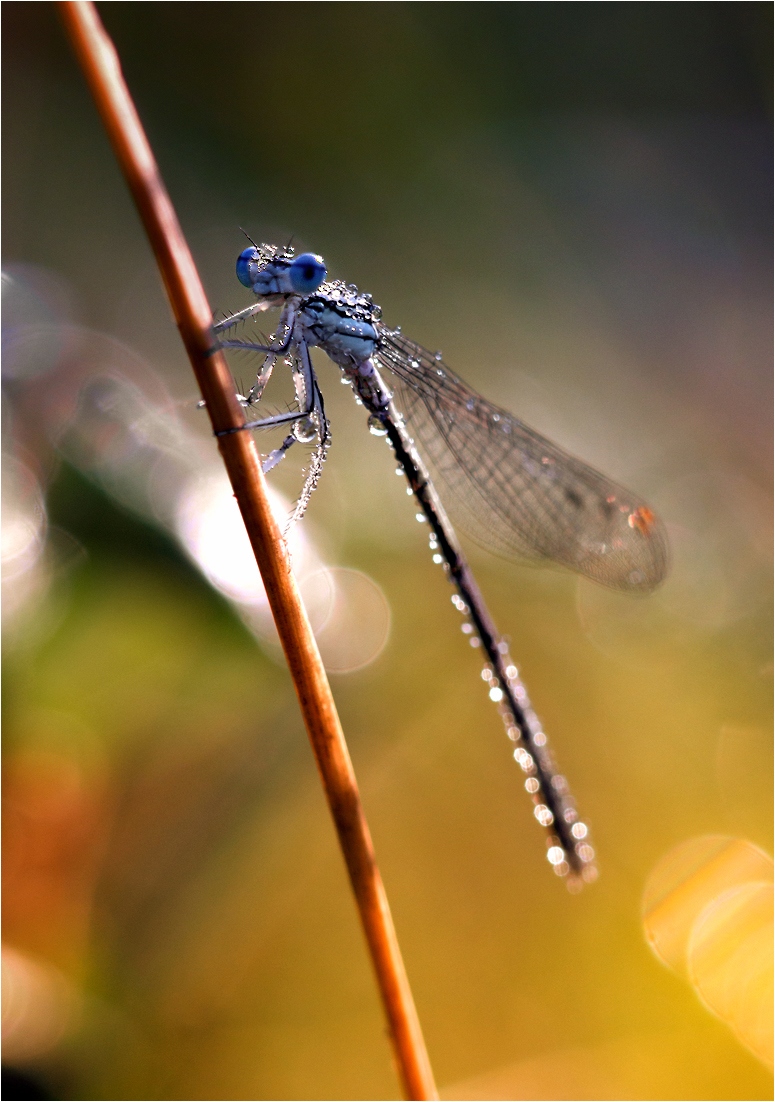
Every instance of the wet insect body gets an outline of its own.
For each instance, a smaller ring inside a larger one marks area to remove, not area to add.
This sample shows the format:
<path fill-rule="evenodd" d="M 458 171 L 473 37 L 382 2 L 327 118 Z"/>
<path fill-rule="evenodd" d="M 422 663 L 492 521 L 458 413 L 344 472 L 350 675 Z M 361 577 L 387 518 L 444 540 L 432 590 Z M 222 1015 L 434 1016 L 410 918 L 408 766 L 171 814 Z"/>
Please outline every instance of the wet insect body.
<path fill-rule="evenodd" d="M 351 284 L 328 280 L 322 258 L 262 244 L 248 248 L 237 259 L 237 276 L 257 297 L 256 303 L 214 325 L 220 347 L 252 351 L 264 357 L 253 388 L 241 400 L 249 411 L 258 404 L 278 359 L 291 365 L 298 407 L 288 412 L 246 421 L 246 430 L 288 425 L 290 432 L 264 462 L 265 471 L 275 466 L 297 440 L 317 444 L 292 521 L 301 517 L 318 480 L 331 438 L 323 400 L 308 349 L 318 345 L 340 368 L 344 379 L 369 413 L 369 430 L 387 438 L 428 525 L 434 560 L 442 564 L 456 590 L 452 601 L 465 618 L 462 627 L 472 645 L 484 651 L 483 677 L 502 718 L 533 801 L 536 820 L 547 829 L 547 856 L 555 871 L 574 884 L 595 879 L 596 869 L 587 826 L 580 818 L 564 777 L 558 773 L 547 747 L 546 738 L 505 642 L 495 627 L 420 453 L 431 465 L 444 497 L 453 504 L 462 526 L 481 543 L 506 556 L 551 560 L 619 590 L 645 594 L 661 582 L 669 564 L 664 526 L 642 500 L 545 439 L 509 413 L 482 398 L 448 368 L 438 353 L 432 354 L 382 322 L 380 308 Z M 273 305 L 281 309 L 279 325 L 267 345 L 225 335 Z"/>

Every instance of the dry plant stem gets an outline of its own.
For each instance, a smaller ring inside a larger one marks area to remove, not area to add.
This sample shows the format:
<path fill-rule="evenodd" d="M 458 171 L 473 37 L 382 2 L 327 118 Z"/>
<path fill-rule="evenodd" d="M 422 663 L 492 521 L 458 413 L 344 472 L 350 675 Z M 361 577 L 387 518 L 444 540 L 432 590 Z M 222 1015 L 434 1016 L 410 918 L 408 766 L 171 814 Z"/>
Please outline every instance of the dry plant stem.
<path fill-rule="evenodd" d="M 357 787 L 355 776 L 329 685 L 291 569 L 288 555 L 267 499 L 259 457 L 249 432 L 218 437 L 218 444 L 253 547 L 291 673 L 346 862 L 387 1015 L 401 1081 L 407 1099 L 436 1099 L 437 1095 L 430 1066 Z M 212 315 L 198 274 L 120 69 L 117 54 L 100 21 L 93 2 L 59 2 L 62 17 L 152 245 L 183 340 L 215 431 L 242 426 L 245 414 L 235 397 L 232 377 L 222 353 L 213 350 Z"/>

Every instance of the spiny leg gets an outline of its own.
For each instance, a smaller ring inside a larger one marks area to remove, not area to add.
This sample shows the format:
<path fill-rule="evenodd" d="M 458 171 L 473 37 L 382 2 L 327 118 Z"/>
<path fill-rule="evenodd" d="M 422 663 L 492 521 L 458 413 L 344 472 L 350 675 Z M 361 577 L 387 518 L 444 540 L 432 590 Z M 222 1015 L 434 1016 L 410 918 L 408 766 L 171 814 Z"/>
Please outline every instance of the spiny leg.
<path fill-rule="evenodd" d="M 313 372 L 310 379 L 313 392 L 312 400 L 318 425 L 318 444 L 312 455 L 305 482 L 292 514 L 283 532 L 287 535 L 292 525 L 303 517 L 312 495 L 320 479 L 323 467 L 331 441 L 330 426 L 325 415 L 322 396 L 316 379 Z M 311 372 L 308 352 L 305 348 L 307 363 Z M 315 422 L 309 417 L 310 423 L 314 426 Z"/>
<path fill-rule="evenodd" d="M 263 353 L 268 354 L 282 354 L 288 350 L 292 341 L 291 335 L 287 335 L 284 341 L 281 345 L 263 345 L 259 343 L 239 340 L 231 340 L 219 341 L 219 347 L 223 349 L 232 349 Z"/>
<path fill-rule="evenodd" d="M 303 410 L 301 411 L 292 411 L 285 414 L 280 414 L 264 418 L 254 421 L 247 422 L 243 425 L 217 431 L 215 436 L 224 436 L 247 430 L 253 430 L 272 427 L 285 424 L 291 424 L 301 420 L 309 415 L 309 411 Z"/>
<path fill-rule="evenodd" d="M 285 437 L 285 438 L 280 446 L 268 454 L 262 463 L 262 470 L 265 475 L 280 463 L 285 456 L 292 445 L 297 442 L 298 438 L 292 433 Z"/>
<path fill-rule="evenodd" d="M 274 427 L 283 424 L 293 424 L 293 431 L 263 460 L 262 469 L 265 474 L 280 463 L 295 442 L 311 443 L 317 435 L 318 444 L 313 454 L 302 491 L 286 528 L 286 532 L 296 520 L 301 519 L 320 477 L 327 450 L 330 445 L 330 427 L 325 414 L 323 400 L 306 343 L 293 341 L 295 312 L 289 310 L 284 312 L 278 329 L 285 329 L 287 335 L 282 345 L 275 346 L 273 336 L 271 346 L 241 341 L 222 341 L 220 347 L 262 352 L 266 357 L 263 365 L 256 378 L 256 382 L 242 402 L 247 407 L 258 403 L 271 376 L 277 357 L 295 344 L 299 356 L 292 358 L 293 381 L 299 410 L 248 422 L 242 426 L 220 431 L 216 435 L 221 436 L 240 431 Z"/>
<path fill-rule="evenodd" d="M 264 390 L 269 381 L 276 362 L 276 356 L 270 353 L 266 357 L 263 365 L 257 374 L 255 382 L 248 393 L 244 398 L 240 397 L 243 404 L 248 407 L 259 402 L 262 396 Z"/>
<path fill-rule="evenodd" d="M 281 354 L 288 350 L 293 339 L 293 333 L 296 316 L 296 309 L 294 303 L 286 303 L 282 311 L 276 331 L 272 336 L 268 345 L 263 345 L 256 342 L 235 340 L 231 340 L 219 342 L 221 347 Z M 213 330 L 216 335 L 222 333 L 247 320 L 270 306 L 268 302 L 260 302 L 227 318 L 213 326 Z M 278 339 L 278 333 L 284 333 L 284 337 L 280 338 L 280 344 L 276 343 Z"/>
<path fill-rule="evenodd" d="M 267 301 L 261 301 L 251 306 L 225 318 L 218 322 L 213 322 L 213 332 L 217 334 L 225 331 L 247 320 L 268 309 L 270 305 Z"/>
<path fill-rule="evenodd" d="M 322 424 L 317 426 L 312 419 L 313 414 L 322 414 L 322 404 L 306 344 L 300 343 L 298 347 L 303 365 L 303 371 L 294 368 L 294 382 L 301 407 L 298 410 L 246 422 L 244 425 L 216 432 L 217 436 L 228 435 L 241 431 L 273 427 L 278 425 L 299 423 L 305 419 L 309 420 L 315 432 L 322 431 Z M 262 392 L 261 376 L 274 366 L 275 350 L 269 355 L 256 384 Z M 304 436 L 300 434 L 293 434 L 303 440 Z"/>

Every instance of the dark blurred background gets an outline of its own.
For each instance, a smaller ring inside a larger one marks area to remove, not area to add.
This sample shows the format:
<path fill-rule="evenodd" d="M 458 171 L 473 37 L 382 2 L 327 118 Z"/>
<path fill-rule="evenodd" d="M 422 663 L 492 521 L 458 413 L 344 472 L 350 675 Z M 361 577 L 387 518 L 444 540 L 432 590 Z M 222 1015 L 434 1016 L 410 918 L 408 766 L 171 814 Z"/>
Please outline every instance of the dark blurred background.
<path fill-rule="evenodd" d="M 297 552 L 345 583 L 325 651 L 437 1079 L 449 1098 L 769 1098 L 773 1087 L 763 1063 L 649 952 L 641 924 L 641 894 L 654 864 L 690 837 L 724 833 L 771 852 L 771 416 L 772 6 L 768 3 L 248 3 L 109 3 L 100 6 L 216 311 L 249 304 L 233 273 L 244 236 L 320 251 L 333 274 L 373 293 L 389 322 L 434 350 L 483 394 L 648 498 L 670 527 L 674 572 L 653 598 L 628 600 L 560 571 L 503 562 L 469 545 L 474 566 L 596 840 L 602 877 L 575 897 L 552 874 L 508 742 L 392 462 L 329 364 L 319 363 L 335 440 Z M 14 1098 L 387 1098 L 398 1092 L 368 959 L 292 688 L 248 580 L 241 589 L 227 547 L 207 543 L 228 503 L 192 378 L 138 220 L 51 4 L 3 4 L 5 745 L 4 1030 Z M 303 475 L 291 457 L 273 480 L 291 502 Z M 248 384 L 256 366 L 243 359 L 233 369 Z"/>

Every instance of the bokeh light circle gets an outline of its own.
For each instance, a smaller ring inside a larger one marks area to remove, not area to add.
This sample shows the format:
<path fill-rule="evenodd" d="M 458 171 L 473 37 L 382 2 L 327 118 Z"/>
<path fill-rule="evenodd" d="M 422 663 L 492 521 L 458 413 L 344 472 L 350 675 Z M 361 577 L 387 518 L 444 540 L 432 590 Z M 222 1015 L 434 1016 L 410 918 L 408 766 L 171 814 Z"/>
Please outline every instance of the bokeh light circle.
<path fill-rule="evenodd" d="M 353 672 L 372 664 L 382 652 L 388 641 L 391 623 L 390 606 L 380 586 L 365 573 L 351 568 L 333 567 L 319 571 L 304 578 L 300 586 L 305 605 L 314 609 L 328 608 L 328 613 L 318 628 L 313 627 L 324 664 L 328 672 L 341 674 Z"/>
<path fill-rule="evenodd" d="M 722 894 L 705 908 L 693 926 L 687 950 L 687 965 L 690 978 L 703 1002 L 733 1029 L 741 1041 L 772 1067 L 773 1059 L 773 881 L 755 881 L 739 885 Z"/>
<path fill-rule="evenodd" d="M 227 477 L 223 471 L 215 470 L 209 473 L 193 477 L 180 495 L 176 515 L 175 524 L 178 535 L 185 548 L 213 585 L 228 598 L 243 604 L 267 606 L 267 598 L 244 523 Z M 298 523 L 291 530 L 286 540 L 297 577 L 320 569 L 321 563 L 304 529 Z M 268 497 L 278 523 L 283 526 L 289 514 L 289 503 L 276 491 L 267 486 Z"/>
<path fill-rule="evenodd" d="M 35 959 L 7 946 L 2 948 L 2 1042 L 4 1063 L 22 1064 L 45 1055 L 55 1048 L 75 1026 L 78 1013 L 78 1001 L 75 991 L 62 973 L 49 964 Z"/>
<path fill-rule="evenodd" d="M 693 926 L 701 912 L 718 897 L 730 889 L 747 882 L 772 879 L 772 859 L 760 849 L 747 840 L 714 834 L 700 836 L 687 840 L 670 850 L 656 865 L 648 878 L 643 896 L 642 913 L 647 940 L 658 957 L 671 968 L 682 973 L 686 966 L 686 953 Z"/>

